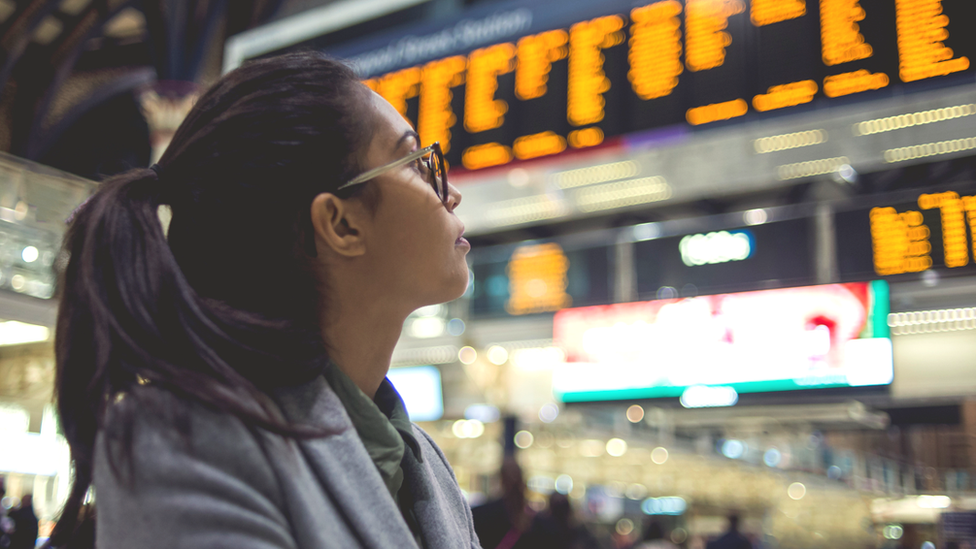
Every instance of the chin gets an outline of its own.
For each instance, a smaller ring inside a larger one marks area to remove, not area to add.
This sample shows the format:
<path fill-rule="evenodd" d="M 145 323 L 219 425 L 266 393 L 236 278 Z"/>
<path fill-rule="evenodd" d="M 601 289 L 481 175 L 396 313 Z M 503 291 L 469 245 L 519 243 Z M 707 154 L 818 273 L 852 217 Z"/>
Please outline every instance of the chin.
<path fill-rule="evenodd" d="M 436 299 L 436 303 L 446 303 L 458 299 L 464 294 L 467 289 L 469 281 L 468 271 L 465 265 L 463 272 L 454 274 L 448 279 L 438 286 L 439 290 Z"/>

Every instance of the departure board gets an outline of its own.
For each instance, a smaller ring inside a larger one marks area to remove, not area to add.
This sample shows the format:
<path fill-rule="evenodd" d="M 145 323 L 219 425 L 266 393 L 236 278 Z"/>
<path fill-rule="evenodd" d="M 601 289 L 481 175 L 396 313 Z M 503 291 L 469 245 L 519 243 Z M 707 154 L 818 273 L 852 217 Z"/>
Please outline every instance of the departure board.
<path fill-rule="evenodd" d="M 934 269 L 946 274 L 971 274 L 976 268 L 976 188 L 950 190 L 938 189 L 890 204 L 881 204 L 871 208 L 836 213 L 838 264 L 841 275 L 846 281 L 879 276 L 908 275 Z"/>
<path fill-rule="evenodd" d="M 692 235 L 675 236 L 634 243 L 634 257 L 638 295 L 639 299 L 652 299 L 666 297 L 684 297 L 732 291 L 745 291 L 811 284 L 815 283 L 814 250 L 814 221 L 812 217 L 774 222 L 743 228 Z"/>
<path fill-rule="evenodd" d="M 508 253 L 491 257 L 474 256 L 471 269 L 475 279 L 470 294 L 472 316 L 481 318 L 495 316 L 551 313 L 566 307 L 611 303 L 611 287 L 610 282 L 613 247 L 594 247 L 566 250 L 554 243 L 520 245 Z"/>
<path fill-rule="evenodd" d="M 644 4 L 565 2 L 567 13 L 579 14 L 572 23 L 541 29 L 527 23 L 523 33 L 458 54 L 431 59 L 394 70 L 366 74 L 365 83 L 388 100 L 417 127 L 423 144 L 440 141 L 451 166 L 475 170 L 606 144 L 621 136 L 678 126 L 694 130 L 783 113 L 820 108 L 973 80 L 972 60 L 976 54 L 976 6 L 969 0 L 661 0 Z M 352 51 L 348 50 L 354 63 L 376 53 Z M 560 2 L 540 3 L 537 10 L 559 10 Z M 440 43 L 432 39 L 421 43 L 433 49 Z"/>

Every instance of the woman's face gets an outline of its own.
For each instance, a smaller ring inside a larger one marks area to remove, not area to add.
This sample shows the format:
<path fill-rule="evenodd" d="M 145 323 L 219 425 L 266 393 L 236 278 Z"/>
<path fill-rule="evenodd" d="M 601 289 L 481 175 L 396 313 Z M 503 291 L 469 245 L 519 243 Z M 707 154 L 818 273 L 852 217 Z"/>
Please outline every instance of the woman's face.
<path fill-rule="evenodd" d="M 394 291 L 395 296 L 403 296 L 413 308 L 457 299 L 465 291 L 469 277 L 465 257 L 471 246 L 462 237 L 464 226 L 454 213 L 461 200 L 461 193 L 451 185 L 446 203 L 440 199 L 417 163 L 409 163 L 383 173 L 368 184 L 378 186 L 380 198 L 379 205 L 369 222 L 366 246 L 371 271 L 381 278 L 383 287 Z M 408 122 L 384 99 L 374 92 L 369 92 L 368 109 L 372 111 L 373 137 L 363 161 L 366 170 L 385 165 L 406 156 L 420 147 L 418 136 Z"/>

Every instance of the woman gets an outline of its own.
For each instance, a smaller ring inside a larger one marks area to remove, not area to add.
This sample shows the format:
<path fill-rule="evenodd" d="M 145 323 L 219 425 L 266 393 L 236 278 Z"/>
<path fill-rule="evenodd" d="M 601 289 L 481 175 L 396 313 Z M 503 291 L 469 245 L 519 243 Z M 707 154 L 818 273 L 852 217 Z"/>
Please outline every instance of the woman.
<path fill-rule="evenodd" d="M 468 508 L 444 456 L 425 432 L 409 423 L 401 400 L 385 376 L 404 320 L 415 308 L 459 298 L 468 281 L 462 224 L 453 213 L 462 196 L 447 181 L 439 146 L 420 148 L 418 135 L 390 104 L 361 84 L 347 67 L 316 54 L 303 53 L 255 61 L 225 76 L 197 102 L 158 164 L 109 179 L 76 214 L 69 231 L 56 338 L 58 406 L 76 470 L 71 492 L 54 535 L 54 545 L 82 545 L 79 512 L 92 485 L 95 490 L 97 547 L 182 548 L 479 547 Z M 166 235 L 156 215 L 159 205 L 170 205 L 172 218 Z"/>

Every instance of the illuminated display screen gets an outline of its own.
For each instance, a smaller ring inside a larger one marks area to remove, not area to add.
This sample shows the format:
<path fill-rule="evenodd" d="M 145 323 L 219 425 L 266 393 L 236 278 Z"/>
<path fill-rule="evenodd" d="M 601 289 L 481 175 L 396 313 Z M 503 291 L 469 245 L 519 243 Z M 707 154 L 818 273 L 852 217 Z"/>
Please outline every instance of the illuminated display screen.
<path fill-rule="evenodd" d="M 474 274 L 471 311 L 473 317 L 554 312 L 565 307 L 611 302 L 610 272 L 613 251 L 612 246 L 563 251 L 556 243 L 543 244 L 521 246 L 505 257 L 475 259 L 471 269 Z"/>
<path fill-rule="evenodd" d="M 805 219 L 773 222 L 741 229 L 655 239 L 634 243 L 634 251 L 638 296 L 645 299 L 682 296 L 729 291 L 736 291 L 809 284 L 814 282 L 814 219 Z"/>
<path fill-rule="evenodd" d="M 976 192 L 938 191 L 918 194 L 913 200 L 836 214 L 837 235 L 870 235 L 859 238 L 838 238 L 839 269 L 842 275 L 849 279 L 858 277 L 889 276 L 916 273 L 930 269 L 939 269 L 950 272 L 971 273 L 976 263 Z"/>
<path fill-rule="evenodd" d="M 412 421 L 434 421 L 440 419 L 443 415 L 443 409 L 442 386 L 440 372 L 435 366 L 418 366 L 412 367 L 391 368 L 386 375 L 403 400 L 406 410 Z"/>
<path fill-rule="evenodd" d="M 976 54 L 976 34 L 968 31 L 976 22 L 970 0 L 664 0 L 642 3 L 538 0 L 530 3 L 498 4 L 495 14 L 425 27 L 406 27 L 382 36 L 326 48 L 327 52 L 353 59 L 365 72 L 367 85 L 385 97 L 418 128 L 423 145 L 440 140 L 451 166 L 474 170 L 600 145 L 616 137 L 677 125 L 692 129 L 795 109 L 816 108 L 847 102 L 839 98 L 887 96 L 961 82 L 974 71 L 970 61 Z M 480 44 L 472 27 L 486 33 L 496 29 L 504 39 Z M 440 56 L 425 52 L 451 52 Z"/>
<path fill-rule="evenodd" d="M 554 393 L 564 402 L 673 397 L 693 397 L 700 401 L 703 394 L 720 394 L 725 405 L 735 402 L 725 396 L 744 393 L 887 385 L 893 381 L 892 347 L 886 319 L 890 308 L 887 282 L 875 281 L 770 290 L 567 309 L 557 312 L 554 321 L 554 340 L 566 352 L 566 362 L 554 368 Z"/>

